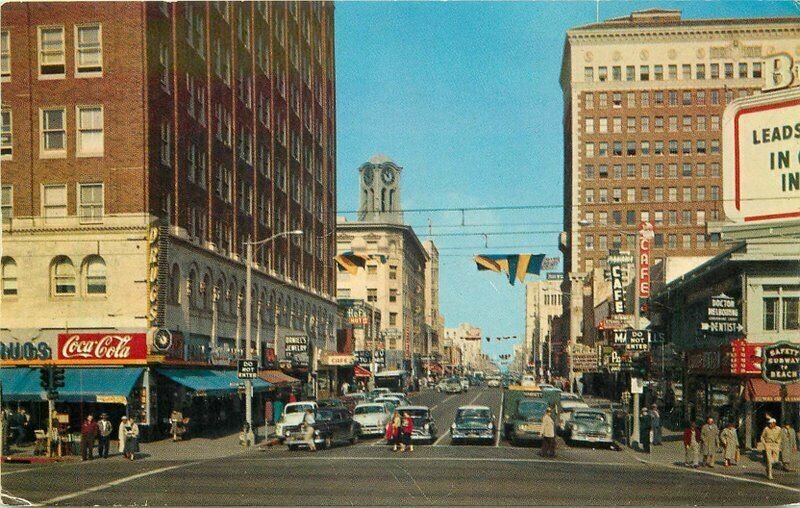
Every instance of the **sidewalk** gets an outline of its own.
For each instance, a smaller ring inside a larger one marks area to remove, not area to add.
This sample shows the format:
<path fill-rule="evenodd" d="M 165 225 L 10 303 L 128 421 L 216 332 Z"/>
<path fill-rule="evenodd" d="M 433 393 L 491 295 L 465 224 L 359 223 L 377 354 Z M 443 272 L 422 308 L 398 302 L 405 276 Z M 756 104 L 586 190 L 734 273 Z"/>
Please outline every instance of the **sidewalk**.
<path fill-rule="evenodd" d="M 217 436 L 200 436 L 175 442 L 168 438 L 152 442 L 140 443 L 140 451 L 137 455 L 137 460 L 182 461 L 191 460 L 205 460 L 226 457 L 244 452 L 248 449 L 240 444 L 240 431 L 235 431 Z M 2 462 L 68 462 L 81 460 L 79 455 L 72 455 L 51 458 L 33 455 L 34 448 L 33 444 L 19 448 L 12 445 L 11 452 L 8 456 L 2 456 Z M 256 449 L 272 443 L 268 436 L 274 433 L 274 426 L 256 428 L 258 435 L 257 444 L 249 449 Z M 121 456 L 118 450 L 119 441 L 113 440 L 110 445 L 109 458 L 117 458 Z M 94 454 L 97 458 L 97 447 L 95 443 Z"/>
<path fill-rule="evenodd" d="M 711 472 L 722 475 L 744 478 L 749 480 L 764 481 L 769 482 L 763 460 L 763 453 L 755 450 L 742 450 L 740 463 L 736 466 L 724 467 L 724 455 L 720 452 L 715 455 L 715 468 L 701 467 L 694 469 L 684 467 L 685 457 L 682 432 L 662 429 L 662 445 L 652 445 L 650 454 L 630 449 L 626 450 L 638 460 L 662 466 L 677 467 L 690 471 L 705 472 Z M 800 486 L 800 472 L 788 472 L 783 470 L 780 464 L 775 464 L 773 468 L 774 481 L 770 482 L 794 487 Z"/>

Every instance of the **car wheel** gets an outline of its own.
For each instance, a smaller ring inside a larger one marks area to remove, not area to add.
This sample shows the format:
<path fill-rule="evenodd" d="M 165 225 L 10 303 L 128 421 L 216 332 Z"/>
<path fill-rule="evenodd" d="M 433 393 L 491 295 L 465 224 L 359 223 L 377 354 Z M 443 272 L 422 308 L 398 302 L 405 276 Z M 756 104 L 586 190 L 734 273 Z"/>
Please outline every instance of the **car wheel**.
<path fill-rule="evenodd" d="M 324 439 L 323 446 L 324 449 L 328 449 L 332 448 L 332 438 L 329 436 Z"/>
<path fill-rule="evenodd" d="M 351 436 L 350 443 L 353 445 L 357 444 L 359 439 L 359 433 L 356 428 L 352 428 L 351 431 Z"/>

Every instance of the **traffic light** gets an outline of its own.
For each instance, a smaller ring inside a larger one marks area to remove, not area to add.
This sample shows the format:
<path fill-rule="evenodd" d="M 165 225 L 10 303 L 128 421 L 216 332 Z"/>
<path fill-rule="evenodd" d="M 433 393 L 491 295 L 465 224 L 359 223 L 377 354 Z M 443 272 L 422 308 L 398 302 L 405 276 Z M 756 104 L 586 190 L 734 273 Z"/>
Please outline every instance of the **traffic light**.
<path fill-rule="evenodd" d="M 65 386 L 65 372 L 64 368 L 60 367 L 54 367 L 53 370 L 53 379 L 52 388 L 54 389 L 61 388 Z"/>
<path fill-rule="evenodd" d="M 649 358 L 644 355 L 640 355 L 632 358 L 632 375 L 635 377 L 645 378 L 647 376 L 649 369 Z"/>
<path fill-rule="evenodd" d="M 51 386 L 51 367 L 42 367 L 39 369 L 40 377 L 40 385 L 43 390 L 49 390 Z"/>

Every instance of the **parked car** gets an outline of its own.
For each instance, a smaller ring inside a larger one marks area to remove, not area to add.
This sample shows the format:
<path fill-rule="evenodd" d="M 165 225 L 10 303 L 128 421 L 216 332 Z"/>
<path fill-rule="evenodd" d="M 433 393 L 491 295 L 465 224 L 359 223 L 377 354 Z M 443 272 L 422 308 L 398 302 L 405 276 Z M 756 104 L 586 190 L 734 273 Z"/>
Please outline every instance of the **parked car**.
<path fill-rule="evenodd" d="M 450 429 L 451 437 L 451 444 L 455 444 L 473 441 L 488 443 L 493 443 L 497 429 L 494 416 L 488 406 L 481 406 L 469 405 L 459 407 L 456 413 L 455 420 Z"/>
<path fill-rule="evenodd" d="M 442 392 L 446 390 L 447 380 L 445 379 L 441 379 L 436 385 L 435 387 L 436 391 L 441 393 Z"/>
<path fill-rule="evenodd" d="M 559 413 L 557 421 L 559 431 L 563 434 L 565 430 L 566 423 L 571 417 L 572 411 L 579 409 L 587 409 L 589 408 L 588 404 L 582 400 L 562 400 L 559 405 Z"/>
<path fill-rule="evenodd" d="M 438 431 L 434 420 L 429 408 L 426 406 L 413 405 L 415 406 L 404 406 L 399 410 L 403 413 L 408 412 L 413 421 L 412 442 L 421 442 L 431 444 L 436 440 Z"/>
<path fill-rule="evenodd" d="M 354 410 L 353 420 L 359 424 L 360 432 L 360 436 L 372 436 L 376 435 L 380 436 L 384 435 L 386 426 L 392 416 L 389 406 L 383 403 L 363 403 L 357 405 Z"/>
<path fill-rule="evenodd" d="M 613 445 L 612 426 L 612 420 L 611 416 L 608 412 L 598 409 L 576 409 L 571 412 L 571 415 L 565 426 L 564 433 L 565 440 L 569 443 L 585 442 L 590 443 L 597 443 L 609 445 Z"/>
<path fill-rule="evenodd" d="M 287 404 L 279 420 L 276 424 L 276 434 L 281 441 L 291 434 L 299 431 L 306 409 L 317 410 L 317 403 L 312 401 L 304 401 Z"/>
<path fill-rule="evenodd" d="M 372 402 L 379 403 L 383 403 L 388 405 L 390 412 L 392 412 L 398 408 L 403 405 L 403 402 L 399 399 L 395 397 L 383 396 L 377 398 Z"/>
<path fill-rule="evenodd" d="M 444 392 L 449 394 L 454 393 L 460 393 L 464 390 L 458 378 L 449 378 L 446 382 Z"/>
<path fill-rule="evenodd" d="M 316 410 L 314 415 L 315 421 L 314 426 L 314 442 L 317 448 L 327 449 L 336 444 L 342 444 L 346 443 L 353 444 L 357 443 L 360 431 L 358 423 L 354 421 L 349 412 L 343 408 L 322 408 Z M 302 428 L 287 435 L 285 442 L 289 450 L 295 450 L 308 444 L 304 441 Z"/>

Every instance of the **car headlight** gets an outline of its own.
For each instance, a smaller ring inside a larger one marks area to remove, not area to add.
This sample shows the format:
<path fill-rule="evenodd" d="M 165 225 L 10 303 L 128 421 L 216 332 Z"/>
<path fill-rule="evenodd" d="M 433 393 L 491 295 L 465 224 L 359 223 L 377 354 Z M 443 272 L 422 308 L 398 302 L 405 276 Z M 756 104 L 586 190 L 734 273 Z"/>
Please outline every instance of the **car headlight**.
<path fill-rule="evenodd" d="M 494 429 L 494 425 L 491 421 L 488 425 L 488 429 L 491 430 L 493 430 Z"/>
<path fill-rule="evenodd" d="M 314 435 L 318 437 L 320 435 L 320 431 L 319 430 L 315 430 L 314 433 Z"/>
<path fill-rule="evenodd" d="M 291 435 L 291 432 L 288 430 L 285 431 L 285 436 L 288 437 Z"/>
<path fill-rule="evenodd" d="M 454 422 L 451 426 L 451 430 L 454 431 L 456 430 L 456 425 Z"/>
<path fill-rule="evenodd" d="M 518 429 L 521 431 L 527 431 L 529 428 L 530 427 L 526 424 L 522 424 L 518 426 Z"/>
<path fill-rule="evenodd" d="M 605 428 L 605 432 L 609 434 L 613 433 L 612 432 L 612 426 L 608 425 Z"/>
<path fill-rule="evenodd" d="M 429 431 L 430 427 L 431 426 L 427 423 L 425 423 L 423 427 L 423 428 L 425 431 Z"/>

